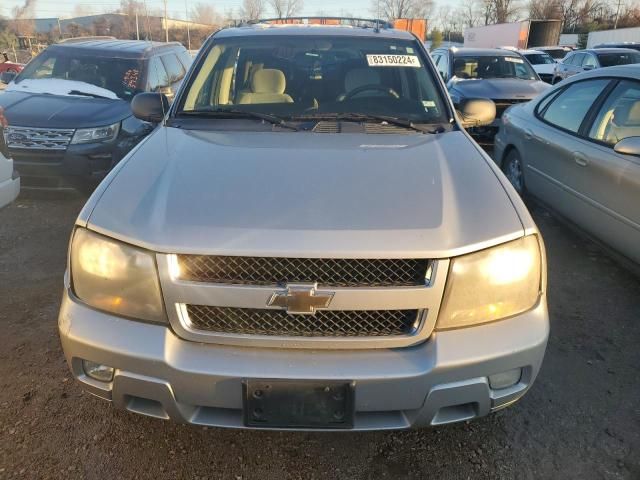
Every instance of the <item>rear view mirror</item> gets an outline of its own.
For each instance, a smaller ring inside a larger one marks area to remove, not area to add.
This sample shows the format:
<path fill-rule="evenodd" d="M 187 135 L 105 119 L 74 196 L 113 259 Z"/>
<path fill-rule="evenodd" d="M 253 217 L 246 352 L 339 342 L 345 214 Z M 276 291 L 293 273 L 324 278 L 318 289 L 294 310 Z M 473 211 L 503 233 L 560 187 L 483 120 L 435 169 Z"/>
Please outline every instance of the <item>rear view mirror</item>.
<path fill-rule="evenodd" d="M 628 137 L 621 140 L 614 146 L 614 151 L 618 153 L 627 155 L 640 156 L 640 136 L 636 136 L 634 137 Z"/>
<path fill-rule="evenodd" d="M 489 99 L 471 99 L 463 102 L 458 111 L 460 117 L 464 128 L 476 127 L 489 125 L 496 119 L 496 107 L 494 102 Z"/>
<path fill-rule="evenodd" d="M 14 80 L 18 73 L 5 71 L 1 74 L 0 75 L 0 82 L 4 84 L 8 84 L 12 81 Z"/>
<path fill-rule="evenodd" d="M 167 98 L 164 94 L 158 93 L 147 92 L 138 94 L 133 98 L 131 106 L 134 116 L 139 119 L 147 122 L 156 123 L 160 123 L 164 119 L 165 115 L 169 108 L 169 102 Z"/>

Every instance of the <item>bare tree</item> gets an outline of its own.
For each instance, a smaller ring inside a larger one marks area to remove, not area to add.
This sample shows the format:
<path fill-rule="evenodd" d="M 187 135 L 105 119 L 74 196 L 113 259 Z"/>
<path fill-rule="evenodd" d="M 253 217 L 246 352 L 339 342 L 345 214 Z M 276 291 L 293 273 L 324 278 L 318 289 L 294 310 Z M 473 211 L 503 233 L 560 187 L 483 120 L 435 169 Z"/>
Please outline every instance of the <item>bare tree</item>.
<path fill-rule="evenodd" d="M 561 0 L 532 0 L 529 4 L 529 16 L 533 19 L 562 19 L 562 9 Z"/>
<path fill-rule="evenodd" d="M 210 4 L 206 3 L 196 3 L 192 8 L 190 14 L 190 18 L 193 22 L 208 25 L 215 25 L 220 23 L 219 16 L 216 11 L 214 7 Z"/>
<path fill-rule="evenodd" d="M 240 8 L 240 15 L 242 19 L 249 21 L 254 21 L 259 19 L 263 17 L 265 9 L 265 4 L 264 0 L 243 0 L 242 5 Z"/>
<path fill-rule="evenodd" d="M 494 6 L 494 10 L 495 18 L 496 23 L 505 23 L 513 19 L 517 13 L 519 9 L 516 0 L 491 0 Z"/>
<path fill-rule="evenodd" d="M 287 18 L 295 16 L 300 13 L 303 8 L 303 0 L 267 0 L 273 10 L 274 13 L 277 18 Z"/>
<path fill-rule="evenodd" d="M 479 24 L 483 15 L 481 3 L 476 0 L 468 0 L 457 10 L 457 14 L 461 19 L 463 23 L 464 27 L 473 27 Z"/>
<path fill-rule="evenodd" d="M 389 20 L 401 18 L 427 18 L 432 12 L 434 5 L 434 0 L 372 0 L 372 10 L 376 16 L 380 16 Z"/>

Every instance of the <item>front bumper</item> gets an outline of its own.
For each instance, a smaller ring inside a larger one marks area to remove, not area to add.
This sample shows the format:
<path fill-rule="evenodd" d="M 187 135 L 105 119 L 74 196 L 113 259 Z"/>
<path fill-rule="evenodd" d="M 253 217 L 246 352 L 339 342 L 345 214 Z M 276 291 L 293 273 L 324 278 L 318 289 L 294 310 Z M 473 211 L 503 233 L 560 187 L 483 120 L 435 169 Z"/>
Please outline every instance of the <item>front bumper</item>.
<path fill-rule="evenodd" d="M 17 172 L 13 168 L 13 163 L 11 159 L 6 159 L 0 152 L 0 179 L 5 177 L 5 180 L 0 180 L 0 209 L 14 201 L 17 197 L 20 191 L 20 178 Z"/>
<path fill-rule="evenodd" d="M 23 187 L 28 188 L 61 189 L 77 187 L 79 185 L 95 185 L 107 174 L 117 160 L 117 155 L 114 155 L 115 142 L 104 143 L 71 145 L 64 151 L 22 150 L 12 150 L 15 167 L 23 179 Z"/>
<path fill-rule="evenodd" d="M 479 417 L 515 402 L 530 388 L 539 370 L 545 351 L 549 328 L 548 314 L 544 298 L 535 309 L 510 319 L 471 328 L 434 333 L 427 342 L 408 348 L 368 350 L 305 350 L 227 346 L 186 341 L 176 336 L 167 326 L 131 321 L 94 310 L 78 302 L 65 290 L 59 317 L 59 331 L 66 358 L 75 377 L 88 392 L 114 403 L 117 407 L 149 416 L 198 425 L 243 428 L 243 380 L 250 379 L 335 380 L 352 382 L 355 386 L 354 430 L 402 429 L 450 423 Z M 82 368 L 82 358 L 115 368 L 114 380 L 108 383 L 99 382 L 86 376 Z M 487 376 L 522 367 L 522 377 L 516 385 L 502 390 L 491 390 Z"/>

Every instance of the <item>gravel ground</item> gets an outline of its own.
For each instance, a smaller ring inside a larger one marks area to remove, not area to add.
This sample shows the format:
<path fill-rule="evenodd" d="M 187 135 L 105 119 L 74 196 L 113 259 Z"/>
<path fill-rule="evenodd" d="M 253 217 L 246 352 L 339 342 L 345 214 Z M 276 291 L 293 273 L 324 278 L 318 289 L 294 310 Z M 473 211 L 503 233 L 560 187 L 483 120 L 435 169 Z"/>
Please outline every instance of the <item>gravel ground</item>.
<path fill-rule="evenodd" d="M 0 212 L 0 447 L 0 478 L 86 478 L 90 479 L 117 478 L 189 479 L 204 478 L 247 479 L 330 479 L 426 478 L 449 479 L 486 478 L 521 479 L 640 479 L 640 383 L 637 376 L 640 363 L 640 280 L 607 258 L 596 246 L 576 235 L 538 206 L 533 213 L 543 232 L 548 250 L 550 273 L 549 301 L 552 320 L 551 337 L 543 368 L 532 390 L 515 406 L 477 421 L 434 429 L 392 433 L 283 433 L 229 431 L 178 425 L 114 410 L 109 404 L 82 392 L 70 377 L 59 345 L 56 324 L 68 236 L 74 219 L 84 202 L 79 197 L 22 198 Z"/>

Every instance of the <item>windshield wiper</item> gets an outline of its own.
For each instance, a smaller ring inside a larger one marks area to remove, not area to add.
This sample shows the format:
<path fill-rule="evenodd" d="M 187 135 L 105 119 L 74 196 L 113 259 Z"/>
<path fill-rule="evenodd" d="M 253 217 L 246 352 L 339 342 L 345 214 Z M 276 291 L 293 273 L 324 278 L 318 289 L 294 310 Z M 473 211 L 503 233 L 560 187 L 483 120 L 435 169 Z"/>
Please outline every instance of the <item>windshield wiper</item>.
<path fill-rule="evenodd" d="M 232 109 L 198 109 L 200 110 L 182 111 L 177 115 L 194 116 L 201 116 L 215 118 L 222 118 L 226 117 L 231 118 L 250 118 L 262 120 L 275 125 L 296 131 L 300 130 L 296 126 L 292 125 L 276 115 L 257 112 Z"/>
<path fill-rule="evenodd" d="M 373 122 L 386 123 L 392 125 L 398 126 L 420 132 L 430 134 L 441 133 L 445 129 L 441 126 L 435 129 L 429 129 L 417 124 L 410 120 L 391 116 L 380 115 L 360 113 L 340 113 L 338 114 L 319 114 L 302 117 L 296 117 L 296 119 L 309 119 L 345 121 Z"/>
<path fill-rule="evenodd" d="M 84 92 L 77 90 L 71 90 L 67 93 L 70 95 L 86 96 L 89 97 L 103 99 L 111 99 L 110 97 L 104 96 L 98 94 L 86 92 Z"/>

